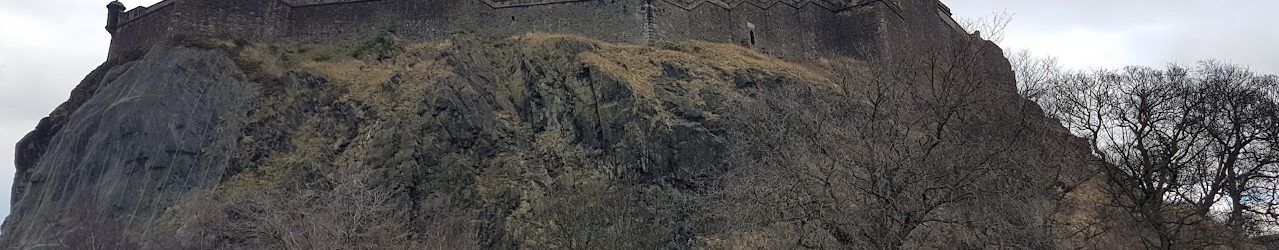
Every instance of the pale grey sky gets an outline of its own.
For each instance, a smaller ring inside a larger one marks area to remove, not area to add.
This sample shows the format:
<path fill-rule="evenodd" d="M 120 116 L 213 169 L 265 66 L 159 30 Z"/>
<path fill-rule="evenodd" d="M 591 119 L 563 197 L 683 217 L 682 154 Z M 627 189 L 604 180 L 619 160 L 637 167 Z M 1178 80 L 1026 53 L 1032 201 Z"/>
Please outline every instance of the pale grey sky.
<path fill-rule="evenodd" d="M 958 17 L 988 16 L 993 12 L 1003 10 L 1013 13 L 1014 17 L 1002 46 L 1006 48 L 1027 49 L 1037 54 L 1056 56 L 1066 66 L 1079 69 L 1089 69 L 1097 67 L 1118 67 L 1131 65 L 1161 66 L 1170 62 L 1191 63 L 1204 59 L 1215 59 L 1251 66 L 1254 70 L 1267 73 L 1279 73 L 1279 20 L 1279 0 L 1081 0 L 1065 1 L 1033 0 L 943 0 Z"/>
<path fill-rule="evenodd" d="M 1200 59 L 1213 58 L 1249 65 L 1262 72 L 1279 74 L 1279 28 L 1272 27 L 1279 22 L 1279 0 L 1195 0 L 1086 0 L 1064 1 L 1029 0 L 944 0 L 959 17 L 977 17 L 1001 10 L 1017 13 L 1004 43 L 1005 47 L 1029 49 L 1038 54 L 1058 56 L 1065 65 L 1076 68 L 1111 67 L 1135 64 L 1157 66 L 1170 62 L 1190 63 Z M 14 168 L 14 144 L 59 104 L 67 99 L 71 90 L 89 71 L 104 60 L 109 36 L 104 30 L 106 0 L 48 0 L 32 1 L 13 0 L 0 2 L 0 61 L 0 216 L 8 216 Z M 155 3 L 159 0 L 121 0 L 130 8 Z"/>

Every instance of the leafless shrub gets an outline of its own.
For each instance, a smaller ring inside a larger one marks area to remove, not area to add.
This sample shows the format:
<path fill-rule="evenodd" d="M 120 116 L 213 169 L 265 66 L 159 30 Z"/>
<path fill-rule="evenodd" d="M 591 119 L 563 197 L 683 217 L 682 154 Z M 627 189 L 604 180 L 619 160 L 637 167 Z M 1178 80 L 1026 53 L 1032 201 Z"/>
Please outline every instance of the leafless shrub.
<path fill-rule="evenodd" d="M 369 184 L 369 176 L 374 171 L 346 168 L 332 173 L 311 188 L 288 190 L 266 190 L 248 195 L 248 199 L 238 202 L 218 200 L 217 194 L 211 192 L 194 196 L 170 213 L 173 218 L 167 235 L 158 235 L 150 248 L 158 249 L 176 246 L 187 249 L 226 248 L 327 249 L 467 249 L 477 247 L 476 235 L 468 229 L 470 221 L 464 214 L 454 210 L 448 198 L 431 197 L 424 201 L 425 207 L 420 211 L 400 211 L 391 203 L 396 191 Z M 428 215 L 416 225 L 404 215 L 410 212 L 418 212 Z"/>
<path fill-rule="evenodd" d="M 1040 100 L 1050 93 L 1050 89 L 1053 85 L 1053 81 L 1059 80 L 1064 72 L 1055 57 L 1040 57 L 1032 53 L 1028 50 L 1018 50 L 1016 51 L 1007 51 L 1008 57 L 1015 73 L 1019 91 L 1022 96 L 1034 102 L 1044 104 Z"/>
<path fill-rule="evenodd" d="M 85 215 L 77 216 L 75 220 L 77 223 L 68 230 L 63 232 L 58 244 L 45 246 L 50 247 L 72 249 L 88 249 L 92 250 L 103 249 L 135 249 L 139 247 L 137 242 L 136 235 L 132 234 L 125 225 L 127 221 L 113 216 L 109 216 L 104 213 L 90 213 Z"/>
<path fill-rule="evenodd" d="M 958 20 L 959 24 L 970 32 L 979 32 L 984 39 L 992 41 L 996 43 L 1001 43 L 1006 37 L 1006 32 L 1008 27 L 1014 19 L 1015 14 L 1006 10 L 1002 10 L 988 13 L 988 15 L 974 18 L 963 18 Z"/>
<path fill-rule="evenodd" d="M 738 129 L 744 134 L 729 158 L 742 169 L 726 179 L 726 200 L 741 207 L 731 211 L 733 218 L 744 220 L 742 232 L 772 232 L 789 231 L 795 234 L 777 234 L 767 242 L 788 242 L 792 246 L 819 248 L 840 247 L 879 249 L 946 247 L 989 248 L 1041 248 L 1052 242 L 1030 225 L 1045 205 L 1029 200 L 1048 186 L 1036 186 L 1041 175 L 1022 168 L 1017 161 L 1017 147 L 1024 144 L 1029 106 L 1000 85 L 1000 72 L 984 65 L 991 63 L 991 48 L 967 39 L 940 46 L 905 46 L 893 49 L 904 54 L 868 63 L 870 69 L 836 69 L 842 93 L 832 95 L 796 87 L 777 87 L 759 95 L 759 101 L 741 103 L 747 126 Z"/>
<path fill-rule="evenodd" d="M 1207 61 L 1193 68 L 1176 65 L 1161 69 L 1129 67 L 1121 71 L 1099 71 L 1091 73 L 1072 73 L 1056 76 L 1048 94 L 1039 101 L 1072 132 L 1087 139 L 1095 154 L 1108 162 L 1105 174 L 1110 184 L 1108 189 L 1115 198 L 1114 206 L 1126 209 L 1153 237 L 1143 238 L 1147 247 L 1160 249 L 1225 245 L 1237 237 L 1222 232 L 1232 232 L 1236 235 L 1255 234 L 1249 218 L 1263 217 L 1273 194 L 1263 186 L 1273 180 L 1276 164 L 1269 134 L 1273 127 L 1275 100 L 1265 94 L 1265 89 L 1274 85 L 1274 77 L 1257 75 L 1239 66 Z M 1214 207 L 1224 203 L 1229 205 L 1223 220 L 1217 220 Z M 1225 224 L 1230 230 L 1221 229 L 1218 224 Z"/>

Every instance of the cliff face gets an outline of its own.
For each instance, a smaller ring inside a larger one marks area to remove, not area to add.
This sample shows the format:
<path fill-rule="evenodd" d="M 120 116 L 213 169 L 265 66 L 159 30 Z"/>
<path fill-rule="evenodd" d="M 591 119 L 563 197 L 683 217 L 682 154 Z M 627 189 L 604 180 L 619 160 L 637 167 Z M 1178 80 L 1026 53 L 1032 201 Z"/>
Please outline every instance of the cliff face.
<path fill-rule="evenodd" d="M 530 34 L 496 41 L 461 38 L 438 42 L 401 44 L 392 36 L 377 36 L 349 46 L 232 43 L 204 41 L 158 46 L 136 61 L 104 66 L 89 76 L 71 100 L 20 143 L 14 209 L 4 226 L 4 245 L 14 248 L 291 248 L 295 249 L 406 248 L 640 248 L 838 246 L 917 247 L 1015 245 L 1029 247 L 1068 245 L 1058 234 L 1072 228 L 1047 222 L 1062 216 L 1085 221 L 1091 212 L 1065 213 L 1055 210 L 1069 201 L 1059 187 L 1084 184 L 1087 153 L 1056 125 L 1042 120 L 1034 106 L 1016 96 L 1007 63 L 992 45 L 978 43 L 936 55 L 951 55 L 950 71 L 929 67 L 879 67 L 901 61 L 824 61 L 803 65 L 782 61 L 733 45 L 694 42 L 651 46 L 620 45 L 563 35 Z"/>
<path fill-rule="evenodd" d="M 37 242 L 59 239 L 71 239 L 76 227 L 92 223 L 117 226 L 122 229 L 145 223 L 193 189 L 211 187 L 223 173 L 233 144 L 240 130 L 235 118 L 244 113 L 255 92 L 231 60 L 221 53 L 181 48 L 165 48 L 153 52 L 140 60 L 112 67 L 103 73 L 94 72 L 82 86 L 94 89 L 91 95 L 72 97 L 83 98 L 78 108 L 59 111 L 60 121 L 46 121 L 20 143 L 18 183 L 14 188 L 13 214 L 5 222 L 6 240 L 30 240 Z"/>

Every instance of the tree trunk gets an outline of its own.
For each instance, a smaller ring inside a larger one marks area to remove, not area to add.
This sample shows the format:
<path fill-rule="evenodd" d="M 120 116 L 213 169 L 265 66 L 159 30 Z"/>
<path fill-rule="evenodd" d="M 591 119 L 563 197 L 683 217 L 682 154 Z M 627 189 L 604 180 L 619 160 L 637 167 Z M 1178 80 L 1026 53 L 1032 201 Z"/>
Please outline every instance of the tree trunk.
<path fill-rule="evenodd" d="M 1245 219 L 1243 216 L 1243 211 L 1245 208 L 1241 200 L 1243 197 L 1242 191 L 1236 188 L 1233 188 L 1228 192 L 1231 200 L 1231 210 L 1230 208 L 1227 224 L 1234 233 L 1242 234 L 1244 229 Z"/>

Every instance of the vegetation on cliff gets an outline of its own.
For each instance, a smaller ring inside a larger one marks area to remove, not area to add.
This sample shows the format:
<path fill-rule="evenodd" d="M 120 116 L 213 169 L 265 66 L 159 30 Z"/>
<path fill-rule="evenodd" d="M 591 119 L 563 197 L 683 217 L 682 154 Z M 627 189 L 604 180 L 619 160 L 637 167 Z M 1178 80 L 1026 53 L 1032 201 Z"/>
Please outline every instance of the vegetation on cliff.
<path fill-rule="evenodd" d="M 693 244 L 707 229 L 697 228 L 716 218 L 708 209 L 709 172 L 718 171 L 727 141 L 720 115 L 708 109 L 726 104 L 724 98 L 746 99 L 735 84 L 763 82 L 833 89 L 829 82 L 811 68 L 776 60 L 737 46 L 703 43 L 673 44 L 665 48 L 610 44 L 578 37 L 547 34 L 530 34 L 499 41 L 483 41 L 464 38 L 436 43 L 399 44 L 384 36 L 347 47 L 254 45 L 201 41 L 194 45 L 231 52 L 264 92 L 245 119 L 245 134 L 224 183 L 173 208 L 146 239 L 166 239 L 187 247 L 335 248 L 389 246 L 417 247 L 502 246 L 587 248 L 651 248 Z"/>
<path fill-rule="evenodd" d="M 217 62 L 233 60 L 235 67 L 183 68 L 172 72 L 223 73 L 248 86 L 226 85 L 254 95 L 241 109 L 213 120 L 205 111 L 173 114 L 179 118 L 215 123 L 224 146 L 199 150 L 182 159 L 219 159 L 216 174 L 182 184 L 175 201 L 150 201 L 158 211 L 152 216 L 106 206 L 65 210 L 134 217 L 100 223 L 48 224 L 61 245 L 76 248 L 233 249 L 540 248 L 601 249 L 708 248 L 1139 248 L 1131 238 L 1156 236 L 1122 221 L 1125 210 L 1112 207 L 1111 185 L 1095 175 L 1107 165 L 1090 150 L 1088 141 L 1076 138 L 1018 93 L 1010 66 L 997 47 L 985 41 L 962 40 L 946 46 L 885 48 L 896 55 L 871 61 L 836 59 L 801 64 L 783 61 L 737 45 L 691 42 L 647 46 L 609 43 L 567 35 L 533 33 L 494 41 L 461 34 L 442 42 L 406 43 L 385 32 L 353 45 L 258 44 L 203 40 L 182 42 L 170 49 L 156 49 L 133 64 L 198 54 Z M 28 234 L 8 244 L 23 245 L 44 239 Z M 196 166 L 179 162 L 165 167 L 179 169 Z M 107 74 L 105 89 L 118 88 Z"/>
<path fill-rule="evenodd" d="M 1279 224 L 1274 173 L 1279 170 L 1279 94 L 1279 76 L 1260 74 L 1243 66 L 1215 61 L 1203 61 L 1193 66 L 1171 64 L 1164 68 L 1133 66 L 1120 70 L 1068 71 L 1057 67 L 1052 59 L 1037 58 L 1024 53 L 1014 57 L 1020 69 L 1019 82 L 1023 95 L 1041 104 L 1052 118 L 1059 120 L 1075 134 L 1088 140 L 1092 152 L 1107 163 L 1097 174 L 1109 183 L 1107 190 L 1114 199 L 1110 206 L 1123 209 L 1134 222 L 1133 228 L 1150 231 L 1154 235 L 1143 239 L 1144 246 L 1154 248 L 1200 248 L 1228 245 L 1246 238 L 1273 234 L 1274 226 Z"/>
<path fill-rule="evenodd" d="M 244 134 L 224 182 L 173 207 L 141 239 L 188 247 L 333 248 L 396 246 L 599 248 L 857 246 L 883 248 L 945 246 L 1055 246 L 1069 230 L 1054 209 L 1079 196 L 1054 190 L 1051 185 L 1085 186 L 1086 179 L 1072 174 L 1088 152 L 1063 142 L 1067 135 L 1043 122 L 1034 107 L 1017 96 L 990 45 L 977 44 L 950 51 L 915 51 L 934 61 L 823 61 L 810 66 L 781 61 L 738 46 L 696 42 L 650 46 L 618 45 L 565 35 L 531 34 L 495 41 L 460 38 L 436 43 L 401 44 L 386 35 L 347 47 L 215 43 L 198 44 L 230 52 L 263 93 L 245 118 Z M 1076 220 L 1092 218 L 1087 212 L 1078 212 Z"/>

